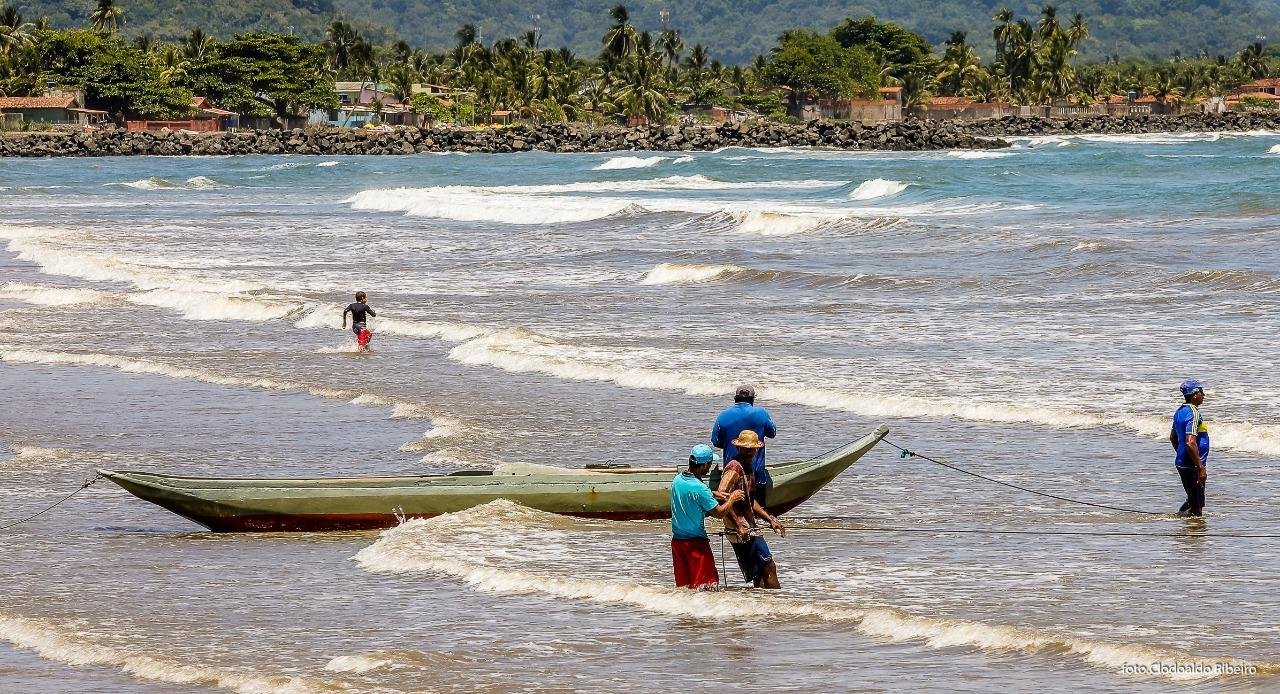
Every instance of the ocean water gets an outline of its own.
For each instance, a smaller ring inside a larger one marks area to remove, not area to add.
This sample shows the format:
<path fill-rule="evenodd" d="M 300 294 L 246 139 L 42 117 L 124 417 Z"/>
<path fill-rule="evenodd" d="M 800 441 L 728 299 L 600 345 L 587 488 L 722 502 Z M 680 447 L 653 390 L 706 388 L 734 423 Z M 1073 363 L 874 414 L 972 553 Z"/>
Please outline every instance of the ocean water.
<path fill-rule="evenodd" d="M 752 382 L 780 425 L 770 460 L 811 457 L 887 423 L 892 441 L 1010 482 L 1107 505 L 1171 512 L 1183 501 L 1166 437 L 1180 380 L 1195 375 L 1211 385 L 1203 410 L 1213 435 L 1208 517 L 1202 522 L 1077 506 L 1000 487 L 879 447 L 792 515 L 787 538 L 771 537 L 784 591 L 696 593 L 671 589 L 667 524 L 559 518 L 503 502 L 378 533 L 216 535 L 102 482 L 34 521 L 0 533 L 0 691 L 705 691 L 746 686 L 813 691 L 918 690 L 1267 691 L 1280 690 L 1280 539 L 1232 536 L 1280 534 L 1280 358 L 1274 344 L 1280 324 L 1280 133 L 1021 139 L 1008 151 L 865 153 L 788 149 L 669 153 L 0 160 L 0 524 L 36 512 L 103 467 L 211 475 L 281 476 L 445 472 L 517 460 L 572 467 L 602 460 L 677 467 L 740 382 Z M 373 351 L 360 355 L 338 322 L 354 290 L 366 290 L 377 313 Z M 869 532 L 869 526 L 1042 532 L 1022 535 Z"/>

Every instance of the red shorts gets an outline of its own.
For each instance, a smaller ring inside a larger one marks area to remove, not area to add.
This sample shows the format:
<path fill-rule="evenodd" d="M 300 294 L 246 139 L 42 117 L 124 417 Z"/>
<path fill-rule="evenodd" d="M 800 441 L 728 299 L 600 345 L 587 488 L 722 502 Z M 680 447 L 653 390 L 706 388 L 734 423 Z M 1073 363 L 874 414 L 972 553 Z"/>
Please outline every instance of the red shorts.
<path fill-rule="evenodd" d="M 694 588 L 717 585 L 719 582 L 714 555 L 709 541 L 706 537 L 695 539 L 673 539 L 671 544 L 676 586 Z"/>

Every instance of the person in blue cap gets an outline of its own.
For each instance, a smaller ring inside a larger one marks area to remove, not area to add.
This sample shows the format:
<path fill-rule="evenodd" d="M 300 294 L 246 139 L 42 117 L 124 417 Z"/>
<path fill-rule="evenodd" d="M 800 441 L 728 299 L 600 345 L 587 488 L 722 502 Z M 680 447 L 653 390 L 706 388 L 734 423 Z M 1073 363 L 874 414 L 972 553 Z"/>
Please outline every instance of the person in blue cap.
<path fill-rule="evenodd" d="M 723 449 L 725 461 L 739 460 L 753 479 L 752 497 L 763 507 L 767 507 L 767 490 L 773 483 L 765 465 L 765 453 L 762 446 L 751 460 L 740 460 L 738 448 L 734 442 L 744 429 L 753 431 L 759 439 L 774 438 L 777 433 L 775 424 L 766 408 L 755 406 L 755 389 L 749 385 L 740 385 L 735 392 L 734 405 L 720 413 L 714 423 L 711 435 L 711 445 Z"/>
<path fill-rule="evenodd" d="M 1202 516 L 1205 503 L 1205 488 L 1207 477 L 1207 462 L 1209 454 L 1209 440 L 1208 429 L 1198 409 L 1205 397 L 1203 382 L 1196 379 L 1188 379 L 1179 386 L 1185 401 L 1174 414 L 1169 440 L 1176 453 L 1175 464 L 1188 498 L 1178 512 L 1179 517 Z"/>
<path fill-rule="evenodd" d="M 700 444 L 691 448 L 687 470 L 680 472 L 672 482 L 670 494 L 672 538 L 671 546 L 676 587 L 703 588 L 718 585 L 719 579 L 714 556 L 704 525 L 705 515 L 723 518 L 732 505 L 744 499 L 742 491 L 733 491 L 720 503 L 702 480 L 718 457 L 709 445 Z"/>

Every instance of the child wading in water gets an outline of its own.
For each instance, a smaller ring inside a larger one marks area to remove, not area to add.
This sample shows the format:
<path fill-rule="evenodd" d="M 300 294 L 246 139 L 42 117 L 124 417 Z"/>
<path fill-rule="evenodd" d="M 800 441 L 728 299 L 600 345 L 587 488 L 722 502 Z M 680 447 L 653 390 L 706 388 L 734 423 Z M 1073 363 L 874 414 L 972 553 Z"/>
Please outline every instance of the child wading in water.
<path fill-rule="evenodd" d="M 372 338 L 372 332 L 366 326 L 367 317 L 376 317 L 376 312 L 366 303 L 367 297 L 366 292 L 358 291 L 355 296 L 355 302 L 346 307 L 343 313 L 343 326 L 345 330 L 347 319 L 347 314 L 350 313 L 352 318 L 352 330 L 357 339 L 357 349 L 361 352 L 366 350 Z"/>

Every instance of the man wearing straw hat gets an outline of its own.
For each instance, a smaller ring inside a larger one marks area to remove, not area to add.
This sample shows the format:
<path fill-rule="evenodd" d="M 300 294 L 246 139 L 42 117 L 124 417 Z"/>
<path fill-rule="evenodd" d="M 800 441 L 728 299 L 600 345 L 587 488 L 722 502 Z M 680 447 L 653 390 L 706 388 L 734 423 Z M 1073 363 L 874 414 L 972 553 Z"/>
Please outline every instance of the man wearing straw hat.
<path fill-rule="evenodd" d="M 754 431 L 745 428 L 732 442 L 738 454 L 725 465 L 716 497 L 728 499 L 739 492 L 745 498 L 740 502 L 732 503 L 724 516 L 725 532 L 733 548 L 744 579 L 758 588 L 779 589 L 780 585 L 775 562 L 757 524 L 757 518 L 764 520 L 779 535 L 785 536 L 785 527 L 769 513 L 752 493 L 757 487 L 751 471 L 742 461 L 754 460 L 765 444 Z"/>

